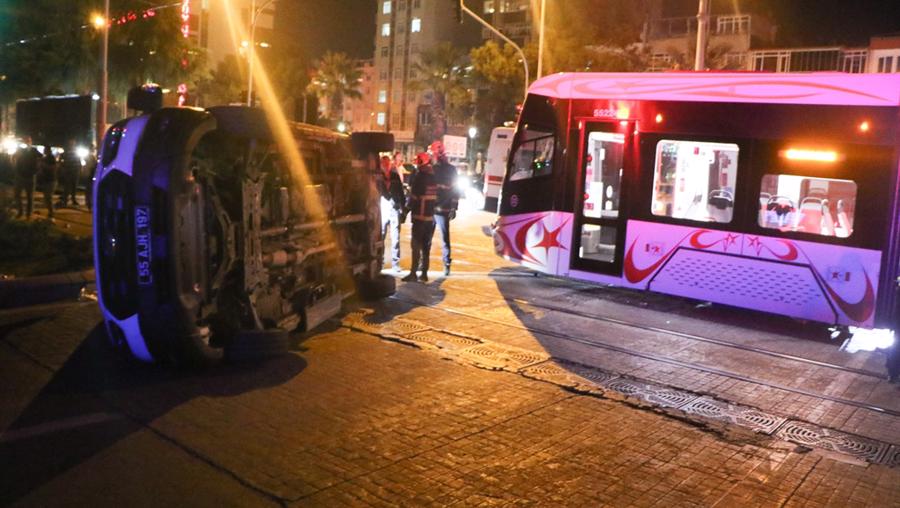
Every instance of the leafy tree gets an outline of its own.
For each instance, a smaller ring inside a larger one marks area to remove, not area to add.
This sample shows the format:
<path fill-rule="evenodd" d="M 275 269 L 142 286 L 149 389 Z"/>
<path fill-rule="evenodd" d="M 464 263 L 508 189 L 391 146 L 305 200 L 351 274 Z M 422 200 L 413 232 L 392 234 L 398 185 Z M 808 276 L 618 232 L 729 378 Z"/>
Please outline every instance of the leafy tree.
<path fill-rule="evenodd" d="M 629 70 L 632 58 L 613 57 L 618 51 L 597 51 L 596 47 L 617 49 L 625 52 L 626 47 L 638 41 L 645 16 L 647 0 L 568 0 L 564 2 L 547 2 L 543 71 L 544 75 L 559 72 L 596 70 L 612 71 Z"/>
<path fill-rule="evenodd" d="M 448 119 L 460 121 L 470 112 L 471 102 L 471 95 L 467 85 L 467 72 L 465 66 L 466 52 L 449 42 L 444 42 L 420 53 L 419 61 L 413 63 L 412 70 L 417 77 L 409 83 L 412 90 L 430 90 L 432 94 L 431 106 L 432 126 L 430 138 L 417 140 L 424 145 L 443 138 L 447 131 Z"/>
<path fill-rule="evenodd" d="M 22 40 L 26 43 L 0 46 L 0 75 L 8 76 L 0 86 L 0 100 L 8 102 L 20 97 L 43 95 L 49 93 L 86 93 L 98 90 L 100 48 L 102 32 L 89 25 L 90 17 L 100 9 L 96 0 L 30 0 L 2 12 L 9 17 L 9 27 L 0 43 Z M 111 97 L 123 96 L 129 87 L 151 81 L 173 88 L 179 83 L 189 81 L 192 75 L 204 65 L 204 58 L 192 46 L 192 41 L 181 36 L 179 11 L 175 8 L 156 9 L 153 17 L 140 16 L 149 6 L 144 0 L 117 0 L 110 15 L 117 19 L 130 12 L 137 14 L 136 18 L 121 24 L 113 23 L 109 28 L 109 84 Z"/>
<path fill-rule="evenodd" d="M 241 94 L 246 92 L 246 74 L 241 71 L 236 55 L 228 55 L 221 61 L 208 74 L 197 81 L 196 87 L 197 93 L 200 97 L 201 104 L 206 107 L 233 103 L 242 102 L 247 98 Z"/>
<path fill-rule="evenodd" d="M 516 107 L 524 98 L 524 69 L 518 52 L 508 44 L 501 46 L 496 41 L 488 41 L 482 46 L 473 49 L 470 53 L 473 77 L 477 90 L 475 123 L 478 128 L 478 141 L 481 142 L 487 139 L 494 127 L 515 119 Z M 535 69 L 534 52 L 529 51 L 526 55 L 529 60 L 530 69 Z"/>
<path fill-rule="evenodd" d="M 310 91 L 327 103 L 326 118 L 335 123 L 342 120 L 344 98 L 350 98 L 357 99 L 363 97 L 360 91 L 362 72 L 356 62 L 343 53 L 328 52 L 315 64 L 315 71 L 308 87 Z"/>

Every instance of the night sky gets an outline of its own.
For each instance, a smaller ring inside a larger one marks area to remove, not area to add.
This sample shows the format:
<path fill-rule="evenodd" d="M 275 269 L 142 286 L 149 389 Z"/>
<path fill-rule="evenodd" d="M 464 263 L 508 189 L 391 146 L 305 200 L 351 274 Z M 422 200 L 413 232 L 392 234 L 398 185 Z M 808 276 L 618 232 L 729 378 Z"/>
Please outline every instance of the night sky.
<path fill-rule="evenodd" d="M 870 35 L 900 32 L 900 0 L 711 0 L 715 11 L 727 10 L 733 4 L 749 12 L 770 12 L 779 28 L 776 46 L 804 46 L 839 44 L 865 46 Z M 280 0 L 283 15 L 278 19 L 283 33 L 289 33 L 294 47 L 302 49 L 315 59 L 327 50 L 342 51 L 358 58 L 369 58 L 373 57 L 374 21 L 377 0 Z M 698 0 L 664 0 L 667 15 L 696 15 Z M 480 4 L 482 0 L 467 0 L 472 5 Z"/>

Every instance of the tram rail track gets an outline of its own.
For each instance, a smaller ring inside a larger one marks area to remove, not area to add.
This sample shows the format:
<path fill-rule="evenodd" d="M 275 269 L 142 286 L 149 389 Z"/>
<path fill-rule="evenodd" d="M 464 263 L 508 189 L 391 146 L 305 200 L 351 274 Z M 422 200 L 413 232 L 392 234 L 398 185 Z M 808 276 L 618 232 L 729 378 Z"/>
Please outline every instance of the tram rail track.
<path fill-rule="evenodd" d="M 504 301 L 520 305 L 525 305 L 535 308 L 604 322 L 621 326 L 657 333 L 670 335 L 684 339 L 712 344 L 723 347 L 731 348 L 786 360 L 802 363 L 879 379 L 885 379 L 885 374 L 865 369 L 856 368 L 771 350 L 703 336 L 655 326 L 645 325 L 624 320 L 552 305 L 532 302 L 521 298 L 501 296 Z M 468 293 L 486 297 L 491 295 L 469 291 Z"/>
<path fill-rule="evenodd" d="M 481 321 L 523 330 L 528 332 L 552 337 L 557 339 L 612 351 L 640 358 L 716 375 L 778 390 L 866 410 L 900 418 L 900 411 L 893 409 L 852 399 L 837 397 L 779 383 L 755 378 L 747 375 L 693 362 L 673 359 L 665 356 L 633 349 L 597 340 L 591 340 L 552 330 L 481 316 L 474 313 L 437 304 L 433 304 L 394 294 L 391 299 L 412 305 L 429 308 Z M 828 368 L 835 368 L 862 375 L 873 375 L 870 371 L 861 371 L 869 374 L 861 374 L 853 371 L 860 370 L 790 355 L 785 355 L 784 359 L 798 361 L 808 360 L 805 363 Z M 672 331 L 640 325 L 633 325 L 637 328 L 658 333 L 667 333 L 679 336 Z M 626 321 L 609 318 L 610 322 L 621 326 L 634 326 Z"/>

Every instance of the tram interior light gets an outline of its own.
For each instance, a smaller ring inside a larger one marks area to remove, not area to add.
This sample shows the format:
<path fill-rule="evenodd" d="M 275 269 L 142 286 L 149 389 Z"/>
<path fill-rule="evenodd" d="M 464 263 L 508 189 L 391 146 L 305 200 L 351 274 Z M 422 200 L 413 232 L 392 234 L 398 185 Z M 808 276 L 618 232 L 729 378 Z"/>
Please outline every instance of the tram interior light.
<path fill-rule="evenodd" d="M 860 123 L 859 128 L 860 132 L 866 133 L 870 131 L 871 127 L 871 125 L 869 121 L 864 121 Z"/>
<path fill-rule="evenodd" d="M 839 158 L 839 154 L 833 151 L 802 149 L 791 148 L 783 152 L 784 157 L 789 160 L 800 161 L 807 161 L 829 163 L 836 162 Z"/>

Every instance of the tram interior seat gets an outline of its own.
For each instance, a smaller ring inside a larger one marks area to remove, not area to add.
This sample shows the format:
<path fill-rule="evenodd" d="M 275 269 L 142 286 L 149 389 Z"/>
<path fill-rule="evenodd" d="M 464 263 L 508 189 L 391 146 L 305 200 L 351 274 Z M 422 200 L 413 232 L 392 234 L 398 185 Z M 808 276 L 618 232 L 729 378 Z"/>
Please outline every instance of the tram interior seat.
<path fill-rule="evenodd" d="M 801 200 L 799 211 L 799 219 L 797 225 L 797 231 L 799 231 L 816 234 L 821 234 L 822 230 L 823 212 L 823 199 L 816 197 L 808 197 Z"/>
<path fill-rule="evenodd" d="M 759 196 L 758 224 L 761 226 L 766 226 L 767 224 L 766 218 L 768 201 L 772 197 L 771 194 L 765 192 L 761 192 Z"/>
<path fill-rule="evenodd" d="M 789 197 L 785 196 L 776 195 L 769 198 L 766 204 L 766 214 L 765 227 L 782 229 L 783 230 L 790 230 L 793 225 L 793 220 L 796 209 L 794 202 Z"/>
<path fill-rule="evenodd" d="M 733 194 L 729 191 L 722 189 L 717 189 L 710 192 L 707 202 L 707 210 L 710 217 L 716 222 L 721 223 L 730 222 L 733 215 L 734 199 Z"/>
<path fill-rule="evenodd" d="M 835 236 L 842 238 L 848 238 L 852 232 L 851 222 L 847 213 L 845 204 L 843 200 L 839 199 L 836 206 L 837 212 L 837 224 L 835 230 Z"/>

